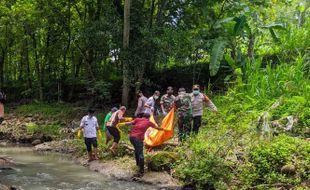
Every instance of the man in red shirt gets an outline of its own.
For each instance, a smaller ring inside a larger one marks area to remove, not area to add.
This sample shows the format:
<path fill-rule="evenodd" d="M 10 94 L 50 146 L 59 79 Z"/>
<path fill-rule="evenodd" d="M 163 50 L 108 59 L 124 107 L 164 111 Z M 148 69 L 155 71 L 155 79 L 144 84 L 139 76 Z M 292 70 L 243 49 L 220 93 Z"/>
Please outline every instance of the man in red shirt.
<path fill-rule="evenodd" d="M 149 113 L 144 113 L 142 118 L 137 118 L 134 120 L 130 122 L 126 122 L 125 125 L 134 125 L 133 129 L 130 131 L 129 136 L 130 141 L 134 147 L 135 151 L 135 154 L 136 164 L 139 168 L 139 172 L 137 175 L 137 177 L 139 177 L 143 176 L 144 172 L 144 156 L 143 151 L 144 143 L 143 145 L 144 137 L 145 133 L 149 127 L 155 128 L 159 130 L 164 130 L 164 129 L 159 127 L 153 123 L 149 121 L 150 115 Z"/>

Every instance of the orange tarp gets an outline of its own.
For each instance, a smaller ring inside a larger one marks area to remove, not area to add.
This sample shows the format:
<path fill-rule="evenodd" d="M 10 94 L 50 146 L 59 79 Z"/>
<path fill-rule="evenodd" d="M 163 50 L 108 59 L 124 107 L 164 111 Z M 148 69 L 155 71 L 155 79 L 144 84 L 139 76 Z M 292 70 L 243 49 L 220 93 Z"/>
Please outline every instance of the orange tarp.
<path fill-rule="evenodd" d="M 154 147 L 162 144 L 166 141 L 170 139 L 173 135 L 174 127 L 174 114 L 175 110 L 174 108 L 166 115 L 161 124 L 161 127 L 166 130 L 163 130 L 159 131 L 159 130 L 152 128 L 150 128 L 146 131 L 145 136 L 144 143 L 148 146 Z M 150 121 L 155 124 L 157 125 L 157 124 L 153 116 L 151 116 Z"/>

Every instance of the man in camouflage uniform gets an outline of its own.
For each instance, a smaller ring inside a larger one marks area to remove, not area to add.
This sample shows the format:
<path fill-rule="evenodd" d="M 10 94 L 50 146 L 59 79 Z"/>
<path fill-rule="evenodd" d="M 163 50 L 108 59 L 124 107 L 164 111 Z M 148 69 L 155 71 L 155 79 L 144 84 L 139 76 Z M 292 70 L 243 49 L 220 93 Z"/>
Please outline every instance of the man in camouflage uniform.
<path fill-rule="evenodd" d="M 165 116 L 172 108 L 174 103 L 175 97 L 173 94 L 173 89 L 170 85 L 167 89 L 167 94 L 163 95 L 161 98 L 160 102 L 162 114 Z"/>
<path fill-rule="evenodd" d="M 191 128 L 192 115 L 191 96 L 187 93 L 186 92 L 184 88 L 180 88 L 178 92 L 179 95 L 175 98 L 175 104 L 177 111 L 179 134 L 178 132 L 179 139 L 179 143 L 180 142 L 184 141 L 186 137 L 190 134 Z"/>

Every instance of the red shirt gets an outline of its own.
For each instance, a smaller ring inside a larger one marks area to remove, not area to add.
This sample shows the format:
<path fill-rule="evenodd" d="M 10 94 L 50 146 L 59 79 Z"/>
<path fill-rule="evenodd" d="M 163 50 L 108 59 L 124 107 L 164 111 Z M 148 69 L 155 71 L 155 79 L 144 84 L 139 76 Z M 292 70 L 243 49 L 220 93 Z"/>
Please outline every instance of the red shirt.
<path fill-rule="evenodd" d="M 134 127 L 130 132 L 129 136 L 132 137 L 142 140 L 144 140 L 144 137 L 145 133 L 149 127 L 151 127 L 155 128 L 156 126 L 155 124 L 149 121 L 149 119 L 143 118 L 136 118 L 136 119 L 132 121 L 132 123 L 134 126 Z"/>

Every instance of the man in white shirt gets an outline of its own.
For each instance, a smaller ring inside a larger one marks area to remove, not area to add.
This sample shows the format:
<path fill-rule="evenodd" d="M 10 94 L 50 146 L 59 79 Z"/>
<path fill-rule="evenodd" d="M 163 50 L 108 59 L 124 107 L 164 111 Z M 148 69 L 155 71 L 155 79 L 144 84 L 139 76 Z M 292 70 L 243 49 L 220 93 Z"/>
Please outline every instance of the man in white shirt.
<path fill-rule="evenodd" d="M 155 101 L 159 98 L 160 94 L 160 92 L 159 91 L 155 91 L 153 95 L 153 96 L 150 97 L 146 102 L 144 106 L 145 108 L 144 113 L 147 113 L 151 115 L 154 114 L 155 108 Z"/>
<path fill-rule="evenodd" d="M 190 95 L 191 97 L 192 110 L 193 124 L 192 132 L 195 134 L 197 134 L 201 125 L 201 122 L 203 113 L 204 103 L 206 103 L 209 108 L 214 112 L 217 112 L 217 108 L 211 100 L 204 94 L 200 92 L 200 86 L 196 84 L 197 85 L 193 85 L 192 92 Z"/>
<path fill-rule="evenodd" d="M 97 130 L 99 130 L 99 127 L 97 119 L 94 115 L 94 110 L 90 109 L 88 111 L 88 115 L 84 116 L 81 121 L 80 126 L 78 129 L 79 130 L 83 129 L 84 139 L 85 143 L 88 153 L 89 162 L 94 160 L 98 160 L 97 149 L 98 144 L 97 139 Z M 94 155 L 93 157 L 92 147 L 94 147 Z"/>

